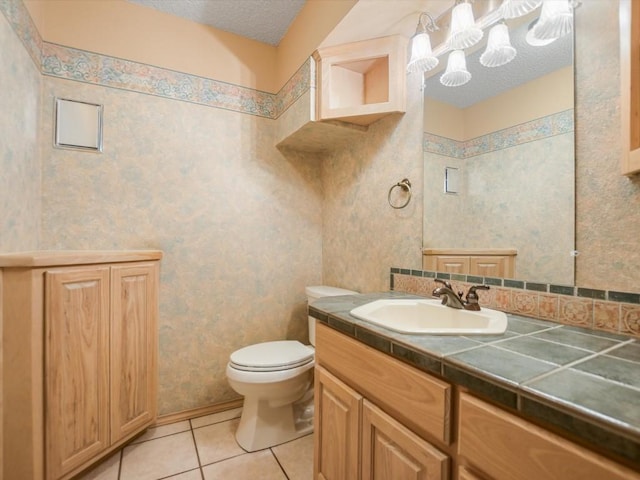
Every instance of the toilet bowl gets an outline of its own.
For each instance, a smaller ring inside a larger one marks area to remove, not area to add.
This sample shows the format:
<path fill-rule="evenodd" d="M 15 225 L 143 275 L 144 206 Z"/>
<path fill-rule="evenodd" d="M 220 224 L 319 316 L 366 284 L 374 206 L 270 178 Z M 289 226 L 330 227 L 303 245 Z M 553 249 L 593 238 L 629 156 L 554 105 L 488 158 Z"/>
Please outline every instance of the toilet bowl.
<path fill-rule="evenodd" d="M 314 348 L 293 340 L 284 340 L 255 344 L 239 349 L 231 354 L 226 372 L 230 386 L 238 393 L 244 396 L 243 408 L 236 436 L 237 443 L 247 451 L 254 451 L 266 448 L 298 438 L 313 431 L 313 386 Z M 358 292 L 325 286 L 306 287 L 308 303 L 322 297 L 354 294 Z M 310 343 L 315 344 L 315 319 L 308 317 Z"/>

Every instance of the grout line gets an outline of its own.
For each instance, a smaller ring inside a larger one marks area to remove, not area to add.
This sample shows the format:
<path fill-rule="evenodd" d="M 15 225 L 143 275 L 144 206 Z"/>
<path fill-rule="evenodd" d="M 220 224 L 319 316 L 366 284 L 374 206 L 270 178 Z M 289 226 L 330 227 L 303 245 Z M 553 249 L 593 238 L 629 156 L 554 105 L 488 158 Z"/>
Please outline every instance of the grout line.
<path fill-rule="evenodd" d="M 269 448 L 269 450 L 275 459 L 282 471 L 284 475 L 287 480 L 291 480 L 290 479 L 286 471 L 275 453 L 272 448 Z"/>
<path fill-rule="evenodd" d="M 189 420 L 190 430 L 190 431 L 194 445 L 198 462 L 198 465 L 201 471 L 201 476 L 203 476 L 202 469 L 202 463 L 200 458 L 198 446 L 195 437 L 194 429 L 193 428 L 190 421 Z"/>
<path fill-rule="evenodd" d="M 521 383 L 521 386 L 527 386 L 532 383 L 558 372 L 569 369 L 574 366 L 605 354 L 620 347 L 634 342 L 635 340 L 631 339 L 629 340 L 597 352 L 594 352 L 590 355 L 581 358 L 560 366 L 552 371 L 543 373 L 526 381 Z M 639 389 L 633 386 L 614 381 L 596 374 L 590 373 L 592 372 L 581 371 L 582 373 L 608 381 L 636 389 Z"/>
<path fill-rule="evenodd" d="M 121 448 L 118 454 L 120 458 L 119 457 L 118 467 L 117 480 L 120 480 L 121 476 L 122 469 L 123 457 L 124 448 Z"/>
<path fill-rule="evenodd" d="M 172 474 L 167 476 L 161 477 L 155 480 L 163 480 L 170 479 L 183 474 L 197 470 L 201 471 L 201 477 L 202 475 L 201 468 L 199 467 L 195 467 L 197 468 L 194 468 Z"/>

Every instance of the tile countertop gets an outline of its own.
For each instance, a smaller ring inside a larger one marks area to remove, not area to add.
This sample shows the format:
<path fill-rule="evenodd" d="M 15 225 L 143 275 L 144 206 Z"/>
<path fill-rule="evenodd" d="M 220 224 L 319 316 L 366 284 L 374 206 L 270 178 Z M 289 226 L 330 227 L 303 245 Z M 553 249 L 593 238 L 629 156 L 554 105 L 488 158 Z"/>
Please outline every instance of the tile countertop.
<path fill-rule="evenodd" d="M 353 317 L 349 313 L 353 308 L 381 298 L 422 298 L 415 295 L 392 292 L 320 298 L 309 306 L 309 314 L 318 320 L 368 345 L 488 398 L 496 403 L 518 410 L 525 417 L 535 419 L 578 437 L 599 450 L 606 450 L 629 461 L 640 471 L 640 342 L 628 337 L 509 314 L 507 331 L 501 335 L 454 336 L 401 334 Z"/>

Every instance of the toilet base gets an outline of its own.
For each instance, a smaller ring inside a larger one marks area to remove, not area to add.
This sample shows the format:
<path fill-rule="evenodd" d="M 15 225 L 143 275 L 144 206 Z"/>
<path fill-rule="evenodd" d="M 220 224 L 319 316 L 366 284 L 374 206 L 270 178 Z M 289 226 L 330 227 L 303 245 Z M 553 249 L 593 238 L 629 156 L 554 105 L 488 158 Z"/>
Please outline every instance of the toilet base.
<path fill-rule="evenodd" d="M 311 389 L 299 400 L 291 404 L 276 406 L 270 405 L 268 401 L 245 398 L 240 422 L 235 435 L 237 443 L 245 450 L 251 452 L 267 448 L 296 439 L 313 432 L 313 389 Z"/>

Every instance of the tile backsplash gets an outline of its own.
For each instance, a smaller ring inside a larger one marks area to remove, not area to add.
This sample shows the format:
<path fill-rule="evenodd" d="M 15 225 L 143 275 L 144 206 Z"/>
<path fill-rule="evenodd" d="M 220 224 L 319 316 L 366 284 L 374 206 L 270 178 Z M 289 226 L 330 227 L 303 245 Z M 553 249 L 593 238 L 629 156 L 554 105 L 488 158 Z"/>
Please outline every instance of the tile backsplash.
<path fill-rule="evenodd" d="M 390 274 L 390 290 L 431 297 L 433 289 L 437 286 L 435 278 L 450 281 L 455 291 L 467 291 L 470 286 L 480 284 L 490 285 L 491 289 L 487 291 L 478 291 L 481 306 L 507 312 L 552 321 L 563 324 L 640 337 L 640 294 L 627 292 L 609 291 L 569 286 L 530 282 L 516 280 L 406 269 L 393 267 Z"/>

